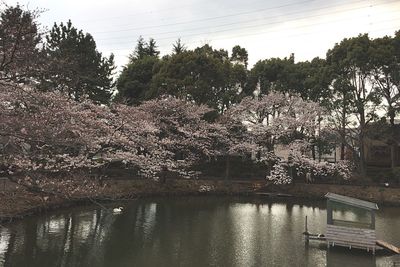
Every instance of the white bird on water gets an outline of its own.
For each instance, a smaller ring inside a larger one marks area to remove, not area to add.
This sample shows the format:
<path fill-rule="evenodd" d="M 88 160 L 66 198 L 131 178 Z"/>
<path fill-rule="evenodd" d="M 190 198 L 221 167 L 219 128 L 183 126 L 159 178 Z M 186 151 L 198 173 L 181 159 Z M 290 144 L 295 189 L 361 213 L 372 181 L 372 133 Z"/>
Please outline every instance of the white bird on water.
<path fill-rule="evenodd" d="M 114 208 L 113 211 L 114 214 L 120 214 L 122 212 L 123 208 L 124 207 L 116 207 L 118 208 Z"/>

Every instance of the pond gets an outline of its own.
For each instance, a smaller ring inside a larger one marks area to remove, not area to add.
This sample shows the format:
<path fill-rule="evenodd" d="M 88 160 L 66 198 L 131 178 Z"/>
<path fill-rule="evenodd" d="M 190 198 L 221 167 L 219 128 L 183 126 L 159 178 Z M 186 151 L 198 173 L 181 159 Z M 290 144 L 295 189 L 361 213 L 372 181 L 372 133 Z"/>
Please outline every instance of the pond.
<path fill-rule="evenodd" d="M 152 198 L 135 200 L 122 203 L 123 211 L 117 214 L 112 211 L 113 204 L 107 209 L 96 206 L 79 207 L 27 218 L 15 223 L 0 227 L 0 266 L 168 266 L 361 266 L 394 266 L 394 262 L 400 260 L 397 256 L 379 253 L 375 256 L 361 250 L 350 250 L 346 248 L 332 248 L 328 250 L 323 242 L 311 241 L 307 246 L 302 238 L 305 216 L 308 215 L 309 231 L 321 233 L 325 232 L 326 218 L 325 202 L 269 202 L 263 199 L 223 197 L 178 197 L 174 198 Z M 400 246 L 400 208 L 381 207 L 376 218 L 377 237 Z M 344 217 L 358 215 L 342 213 Z"/>

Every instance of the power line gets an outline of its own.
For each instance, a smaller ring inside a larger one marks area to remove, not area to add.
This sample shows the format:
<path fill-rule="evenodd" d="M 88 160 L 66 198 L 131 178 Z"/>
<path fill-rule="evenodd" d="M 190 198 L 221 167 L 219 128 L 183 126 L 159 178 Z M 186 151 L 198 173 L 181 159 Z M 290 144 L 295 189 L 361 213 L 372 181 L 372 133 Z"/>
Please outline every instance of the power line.
<path fill-rule="evenodd" d="M 170 36 L 162 38 L 157 38 L 156 41 L 169 40 L 175 40 L 178 38 L 182 38 L 203 35 L 208 35 L 217 33 L 228 32 L 234 30 L 239 30 L 257 28 L 264 26 L 276 24 L 279 24 L 283 22 L 290 22 L 307 19 L 315 17 L 320 17 L 337 13 L 340 13 L 344 11 L 338 11 L 336 12 L 332 12 L 320 15 L 315 15 L 301 18 L 297 18 L 290 20 L 280 21 L 269 23 L 259 24 L 255 25 L 251 25 L 238 28 L 238 27 L 227 29 L 220 30 L 216 31 L 210 31 L 198 33 L 189 34 L 176 36 Z M 326 22 L 318 23 L 314 23 L 306 25 L 302 25 L 294 28 L 301 28 L 313 26 L 318 25 L 322 25 L 330 23 L 339 21 L 343 21 L 343 19 L 335 19 L 337 20 L 333 20 Z M 127 41 L 125 42 L 119 42 L 105 43 L 108 44 L 125 44 L 132 43 L 132 41 Z M 347 11 L 359 9 L 361 8 L 352 8 L 354 9 L 345 10 Z M 281 29 L 273 31 L 269 31 L 272 32 L 281 31 Z M 110 40 L 113 38 L 107 38 L 107 40 L 110 39 Z M 104 39 L 97 39 L 100 40 L 106 40 Z M 361 7 L 364 8 L 369 8 L 367 7 Z M 360 19 L 358 18 L 353 18 L 356 19 Z"/>
<path fill-rule="evenodd" d="M 256 19 L 234 22 L 221 24 L 217 25 L 213 25 L 213 28 L 228 26 L 245 23 L 257 21 L 262 21 L 268 19 L 279 18 L 283 16 L 302 14 L 305 12 L 303 11 L 296 11 L 298 12 L 294 12 L 283 14 L 277 15 L 262 19 Z M 211 27 L 207 26 L 207 27 L 204 26 L 200 27 L 181 30 L 167 32 L 155 33 L 146 34 L 146 36 L 161 35 L 172 33 L 178 33 L 184 31 L 189 31 L 207 29 Z M 323 16 L 357 9 L 370 7 L 370 5 L 366 6 L 365 6 L 347 9 L 328 13 L 310 16 L 304 16 L 301 18 L 307 18 Z M 315 11 L 324 10 L 328 8 L 332 8 L 337 7 L 342 5 L 334 5 L 332 6 L 327 6 L 319 8 L 306 10 L 306 12 L 310 12 Z M 126 37 L 121 37 L 115 38 L 111 37 L 107 38 L 98 38 L 97 40 L 121 39 L 123 39 L 133 37 L 133 36 L 127 36 L 129 37 L 124 36 Z M 266 24 L 265 25 L 280 23 L 283 21 L 279 21 L 275 22 Z M 359 0 L 361 1 L 359 1 L 353 3 L 363 2 L 366 0 Z M 109 33 L 115 32 L 119 32 L 117 31 L 109 31 Z M 134 37 L 136 38 L 137 36 L 136 34 Z"/>
<path fill-rule="evenodd" d="M 340 13 L 356 10 L 363 9 L 372 7 L 369 5 L 367 6 L 361 6 L 350 8 L 340 10 L 332 12 L 327 12 L 323 14 L 320 14 L 308 16 L 304 16 L 288 20 L 282 21 L 271 22 L 249 26 L 245 26 L 241 28 L 253 28 L 263 26 L 278 24 L 285 22 L 295 21 L 299 20 L 325 16 Z M 210 31 L 198 33 L 194 33 L 186 35 L 173 36 L 162 38 L 157 38 L 158 42 L 160 40 L 176 39 L 182 37 L 194 36 L 199 35 L 229 31 L 233 29 L 224 29 L 222 30 L 214 31 L 210 32 Z M 173 33 L 177 33 L 204 29 L 208 29 L 211 27 L 199 27 L 178 31 L 173 31 L 157 33 L 147 34 L 143 35 L 148 37 L 152 36 L 163 35 Z M 217 28 L 227 26 L 251 22 L 256 21 L 262 21 L 266 19 L 257 19 L 255 20 L 249 20 L 237 22 L 227 23 L 222 24 L 214 26 L 213 28 Z M 137 39 L 139 35 L 124 37 L 95 38 L 97 40 L 109 40 L 124 39 L 133 38 Z M 293 12 L 281 15 L 265 18 L 269 19 L 278 18 L 284 16 L 295 15 L 304 13 L 304 11 L 300 12 Z M 306 10 L 309 12 L 323 10 L 330 8 L 338 7 L 338 5 Z M 385 5 L 390 4 L 398 1 L 394 0 L 396 1 L 392 1 L 380 4 L 376 4 L 375 6 Z M 359 2 L 363 2 L 366 0 L 361 0 Z M 127 41 L 123 43 L 128 43 Z M 238 28 L 234 28 L 234 30 Z"/>
<path fill-rule="evenodd" d="M 315 0 L 305 0 L 300 2 L 288 4 L 277 6 L 267 8 L 259 9 L 253 11 L 249 11 L 236 13 L 220 16 L 210 17 L 201 19 L 184 21 L 180 22 L 166 24 L 162 24 L 149 26 L 139 27 L 127 29 L 113 31 L 109 31 L 93 32 L 93 34 L 98 34 L 114 32 L 122 32 L 129 31 L 146 29 L 157 28 L 187 24 L 198 22 L 202 22 L 206 21 L 215 20 L 223 18 L 233 17 L 242 15 L 246 15 L 263 12 L 269 10 L 277 9 L 280 8 L 285 7 L 302 4 L 311 2 L 315 2 Z M 361 2 L 366 0 L 360 0 L 356 2 Z M 115 25 L 118 26 L 128 26 L 126 25 Z"/>
<path fill-rule="evenodd" d="M 274 32 L 279 32 L 279 30 L 274 30 L 276 31 L 266 31 L 254 33 L 250 33 L 234 35 L 227 36 L 215 38 L 214 37 L 212 41 L 216 41 L 234 39 L 234 38 L 252 36 L 263 35 L 268 34 Z M 296 37 L 318 33 L 320 31 L 315 31 L 311 32 L 298 34 L 292 34 L 281 37 L 279 38 L 287 38 Z M 375 30 L 373 32 L 387 30 L 391 30 L 394 28 L 380 28 Z M 196 44 L 200 42 L 201 41 L 192 41 L 194 42 L 189 42 L 185 43 L 186 45 L 191 44 Z M 400 18 L 395 19 L 383 20 L 378 23 L 396 20 L 400 20 Z M 113 51 L 124 51 L 129 49 L 130 48 L 127 48 L 123 49 L 113 49 Z M 263 41 L 270 40 L 275 40 L 275 38 L 263 38 Z M 309 25 L 306 26 L 312 26 L 325 24 L 327 23 L 322 23 L 321 24 Z M 118 54 L 121 56 L 130 55 L 128 54 Z M 160 47 L 167 48 L 167 46 L 166 46 L 162 46 Z M 294 29 L 300 28 L 298 27 L 294 27 Z"/>
<path fill-rule="evenodd" d="M 154 10 L 153 12 L 152 10 L 150 11 L 139 12 L 127 15 L 122 16 L 104 17 L 106 18 L 102 17 L 101 19 L 81 20 L 76 20 L 79 22 L 95 22 L 111 20 L 124 18 L 127 17 L 131 17 L 139 15 L 152 14 L 157 13 L 161 13 L 165 11 L 175 10 L 185 8 L 183 7 L 188 7 L 199 6 L 197 5 L 178 5 L 180 6 L 169 7 L 169 8 Z M 250 2 L 251 3 L 257 2 L 257 0 L 253 1 L 246 1 L 246 6 L 248 6 Z"/>

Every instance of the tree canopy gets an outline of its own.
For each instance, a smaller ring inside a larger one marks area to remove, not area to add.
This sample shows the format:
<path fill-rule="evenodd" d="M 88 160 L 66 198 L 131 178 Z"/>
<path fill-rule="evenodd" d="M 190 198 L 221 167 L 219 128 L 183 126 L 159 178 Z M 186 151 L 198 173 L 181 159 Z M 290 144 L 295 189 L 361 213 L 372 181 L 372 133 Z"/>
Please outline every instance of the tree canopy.
<path fill-rule="evenodd" d="M 5 81 L 28 82 L 39 75 L 42 71 L 45 61 L 41 52 L 42 36 L 37 19 L 40 14 L 40 10 L 28 11 L 30 10 L 25 10 L 19 5 L 13 6 L 5 6 L 5 9 L 1 11 L 0 18 L 0 59 L 0 79 Z"/>
<path fill-rule="evenodd" d="M 113 90 L 114 84 L 112 75 L 115 68 L 114 63 L 114 57 L 111 53 L 110 57 L 105 57 L 97 50 L 95 41 L 91 35 L 73 27 L 70 20 L 66 24 L 62 23 L 59 24 L 55 23 L 49 34 L 46 37 L 46 45 L 45 50 L 49 63 L 48 68 L 41 82 L 41 88 L 47 90 L 56 90 L 68 93 L 72 99 L 79 100 L 86 95 L 91 99 L 99 103 L 109 103 Z"/>

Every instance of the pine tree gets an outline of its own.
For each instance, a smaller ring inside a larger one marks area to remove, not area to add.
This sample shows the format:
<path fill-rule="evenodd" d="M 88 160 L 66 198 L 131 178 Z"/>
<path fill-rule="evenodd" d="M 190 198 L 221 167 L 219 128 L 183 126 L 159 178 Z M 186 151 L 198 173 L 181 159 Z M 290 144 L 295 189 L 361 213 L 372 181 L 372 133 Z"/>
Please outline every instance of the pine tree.
<path fill-rule="evenodd" d="M 183 44 L 182 43 L 180 37 L 175 43 L 174 45 L 173 43 L 173 48 L 172 50 L 173 54 L 179 54 L 185 51 L 186 51 L 186 46 Z"/>
<path fill-rule="evenodd" d="M 152 38 L 150 38 L 146 48 L 147 56 L 158 57 L 160 53 L 157 49 L 156 41 Z"/>
<path fill-rule="evenodd" d="M 157 49 L 156 41 L 151 37 L 147 43 L 140 35 L 134 51 L 129 57 L 130 61 L 123 69 L 122 74 L 118 77 L 116 85 L 118 92 L 116 96 L 116 100 L 120 100 L 127 101 L 127 103 L 133 105 L 138 104 L 142 101 L 145 100 L 148 93 L 153 75 L 153 69 L 160 60 L 158 56 L 160 53 Z"/>
<path fill-rule="evenodd" d="M 36 20 L 40 13 L 38 10 L 31 11 L 27 10 L 23 10 L 21 6 L 17 5 L 14 7 L 8 7 L 0 12 L 0 79 L 9 81 L 26 82 L 37 76 L 41 69 L 44 62 L 41 56 L 40 45 L 42 40 L 38 24 Z"/>
<path fill-rule="evenodd" d="M 55 23 L 50 33 L 46 36 L 47 42 L 46 51 L 50 67 L 47 71 L 42 80 L 41 87 L 46 90 L 60 90 L 68 93 L 70 97 L 78 101 L 86 94 L 89 98 L 99 103 L 108 103 L 112 94 L 114 84 L 112 74 L 115 68 L 114 63 L 114 57 L 111 53 L 110 57 L 103 57 L 101 53 L 97 51 L 95 42 L 93 38 L 89 33 L 85 34 L 73 27 L 71 21 L 66 24 L 62 23 L 58 25 Z"/>
<path fill-rule="evenodd" d="M 156 41 L 152 38 L 149 39 L 149 43 L 145 41 L 141 35 L 137 40 L 137 44 L 133 53 L 129 56 L 130 62 L 132 62 L 136 60 L 140 60 L 148 56 L 158 58 L 158 57 L 160 53 L 157 49 Z"/>

